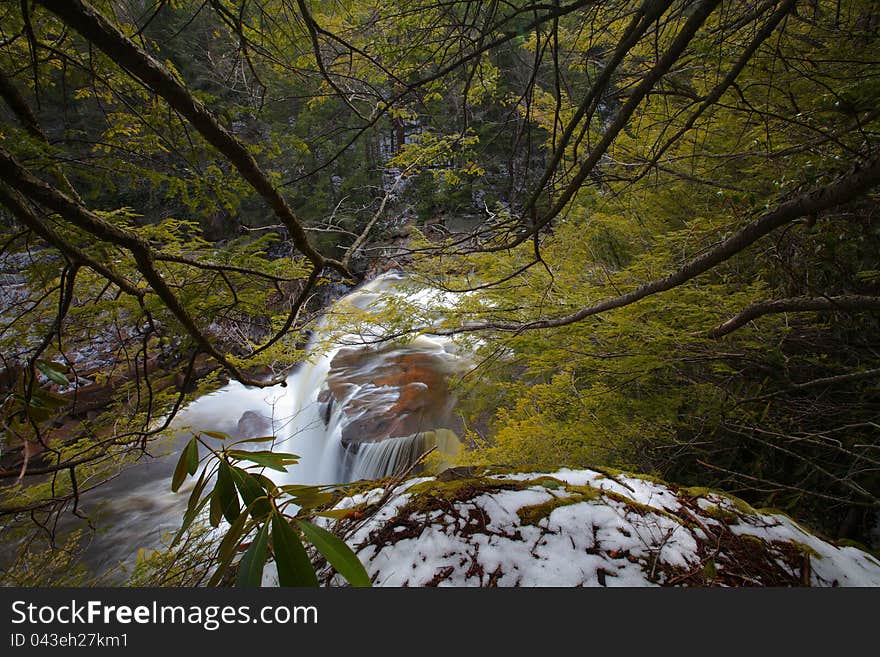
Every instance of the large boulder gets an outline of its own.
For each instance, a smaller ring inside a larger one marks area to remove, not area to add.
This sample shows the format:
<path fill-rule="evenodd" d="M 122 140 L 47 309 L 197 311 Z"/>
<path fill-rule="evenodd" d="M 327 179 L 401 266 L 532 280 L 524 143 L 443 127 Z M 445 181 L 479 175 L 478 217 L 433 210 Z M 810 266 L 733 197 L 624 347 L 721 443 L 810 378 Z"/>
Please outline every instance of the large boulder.
<path fill-rule="evenodd" d="M 414 435 L 424 431 L 445 428 L 456 428 L 457 422 L 452 412 L 455 401 L 449 390 L 448 377 L 453 367 L 450 363 L 452 357 L 440 348 L 428 349 L 390 344 L 375 348 L 342 348 L 332 360 L 325 387 L 319 396 L 319 402 L 328 404 L 324 417 L 329 419 L 330 412 L 337 407 L 343 415 L 341 438 L 345 447 Z"/>
<path fill-rule="evenodd" d="M 779 512 L 755 510 L 739 499 L 711 490 L 681 488 L 634 475 L 593 470 L 561 470 L 551 473 L 487 473 L 458 468 L 434 477 L 415 478 L 404 482 L 390 480 L 344 498 L 335 505 L 334 520 L 324 519 L 326 526 L 343 536 L 364 563 L 376 585 L 397 586 L 880 586 L 880 561 L 864 550 L 822 539 Z M 325 564 L 322 575 L 327 582 L 343 583 Z"/>

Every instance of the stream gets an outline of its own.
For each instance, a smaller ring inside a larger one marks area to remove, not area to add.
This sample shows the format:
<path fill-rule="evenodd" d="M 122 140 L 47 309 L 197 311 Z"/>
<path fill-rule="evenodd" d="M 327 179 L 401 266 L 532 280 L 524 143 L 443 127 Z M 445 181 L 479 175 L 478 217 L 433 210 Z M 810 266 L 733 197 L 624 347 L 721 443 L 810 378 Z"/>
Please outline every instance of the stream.
<path fill-rule="evenodd" d="M 449 381 L 472 365 L 467 353 L 447 337 L 420 335 L 411 341 L 380 341 L 390 329 L 374 321 L 377 311 L 390 302 L 435 319 L 449 300 L 437 291 L 404 289 L 405 276 L 388 272 L 336 301 L 316 326 L 308 350 L 308 358 L 287 379 L 287 387 L 253 388 L 234 382 L 183 407 L 173 421 L 173 437 L 148 459 L 143 459 L 83 499 L 83 507 L 100 527 L 86 549 L 84 561 L 96 573 L 125 581 L 125 569 L 133 566 L 138 550 L 162 548 L 163 537 L 178 529 L 186 506 L 191 483 L 172 494 L 169 483 L 180 451 L 195 431 L 222 432 L 235 439 L 275 436 L 274 442 L 254 443 L 252 448 L 296 453 L 301 459 L 284 474 L 273 471 L 266 472 L 277 484 L 330 484 L 381 478 L 410 467 L 426 451 L 435 447 L 442 463 L 453 459 L 460 448 L 454 398 Z"/>

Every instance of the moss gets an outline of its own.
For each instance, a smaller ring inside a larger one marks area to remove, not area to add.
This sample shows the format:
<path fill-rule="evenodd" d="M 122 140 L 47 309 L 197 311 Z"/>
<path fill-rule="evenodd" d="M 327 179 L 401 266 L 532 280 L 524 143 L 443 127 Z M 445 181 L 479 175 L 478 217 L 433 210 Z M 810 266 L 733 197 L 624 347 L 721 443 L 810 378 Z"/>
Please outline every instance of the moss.
<path fill-rule="evenodd" d="M 693 498 L 706 498 L 711 495 L 722 498 L 727 501 L 738 511 L 744 514 L 753 516 L 759 513 L 755 508 L 743 500 L 728 493 L 718 490 L 705 487 L 695 487 L 688 487 L 680 488 L 679 491 Z"/>
<path fill-rule="evenodd" d="M 391 483 L 391 477 L 379 480 L 361 480 L 335 486 L 316 486 L 332 496 L 329 502 L 320 505 L 307 511 L 318 513 L 329 512 L 328 517 L 334 517 L 338 513 L 343 513 L 335 508 L 342 500 L 378 489 L 383 489 Z M 357 511 L 366 512 L 374 505 L 363 502 L 343 510 L 347 512 Z"/>
<path fill-rule="evenodd" d="M 591 501 L 599 499 L 602 497 L 624 504 L 627 508 L 644 516 L 649 514 L 662 515 L 680 524 L 687 524 L 684 519 L 664 509 L 639 502 L 621 493 L 588 485 L 579 486 L 573 485 L 566 485 L 565 490 L 572 494 L 576 501 Z"/>
<path fill-rule="evenodd" d="M 482 493 L 500 490 L 518 490 L 528 487 L 528 482 L 512 480 L 502 480 L 489 477 L 477 477 L 473 478 L 455 479 L 448 481 L 439 481 L 435 479 L 417 484 L 408 489 L 407 493 L 412 495 L 413 501 L 426 497 L 451 501 L 460 501 L 470 499 Z"/>
<path fill-rule="evenodd" d="M 880 551 L 872 549 L 860 542 L 852 539 L 841 538 L 835 540 L 834 543 L 837 547 L 852 547 L 864 552 L 878 565 L 880 565 Z"/>
<path fill-rule="evenodd" d="M 563 491 L 569 495 L 554 498 L 542 503 L 523 507 L 517 512 L 523 524 L 535 525 L 557 508 L 578 503 L 597 500 L 603 497 L 620 502 L 628 508 L 642 515 L 653 514 L 663 515 L 679 523 L 683 522 L 681 518 L 663 509 L 640 503 L 622 494 L 587 485 L 571 485 L 550 476 L 541 476 L 528 480 L 504 480 L 491 477 L 480 477 L 457 479 L 446 481 L 431 480 L 416 485 L 407 490 L 413 497 L 406 510 L 421 508 L 427 500 L 442 500 L 448 502 L 464 501 L 484 493 L 500 490 L 521 490 L 535 486 L 542 487 L 552 494 L 552 491 Z"/>
<path fill-rule="evenodd" d="M 850 539 L 842 538 L 834 541 L 834 544 L 838 547 L 853 547 L 862 551 L 868 552 L 872 552 L 863 544 L 857 541 Z"/>
<path fill-rule="evenodd" d="M 639 473 L 640 474 L 627 473 L 623 473 L 628 476 L 642 480 L 651 483 L 667 487 L 669 486 L 669 483 L 661 478 L 661 477 L 649 474 Z"/>
<path fill-rule="evenodd" d="M 578 492 L 568 497 L 560 497 L 551 499 L 539 504 L 526 506 L 522 507 L 517 511 L 521 524 L 538 525 L 541 520 L 548 517 L 556 509 L 566 506 L 599 499 L 603 493 L 599 490 L 591 487 L 589 491 Z"/>
<path fill-rule="evenodd" d="M 703 567 L 701 573 L 703 577 L 707 580 L 714 580 L 718 575 L 718 571 L 714 559 L 709 558 L 706 562 Z"/>
<path fill-rule="evenodd" d="M 568 484 L 556 478 L 548 476 L 543 476 L 533 479 L 521 482 L 527 486 L 540 486 L 550 490 L 557 490 L 561 488 L 569 488 Z"/>
<path fill-rule="evenodd" d="M 751 545 L 754 549 L 764 551 L 766 548 L 765 541 L 762 539 L 760 537 L 748 534 L 741 534 L 740 539 L 746 544 Z"/>
<path fill-rule="evenodd" d="M 738 524 L 740 519 L 738 515 L 734 512 L 714 505 L 711 505 L 702 509 L 703 513 L 707 516 L 729 525 L 734 525 Z"/>
<path fill-rule="evenodd" d="M 623 476 L 642 480 L 651 483 L 657 484 L 668 487 L 668 483 L 657 476 L 641 473 L 635 473 L 617 468 L 606 466 L 600 468 L 593 467 L 587 468 L 593 470 L 602 475 L 612 480 L 616 477 Z"/>
<path fill-rule="evenodd" d="M 693 486 L 691 487 L 685 487 L 679 488 L 679 492 L 685 494 L 689 497 L 696 499 L 697 498 L 705 498 L 712 494 L 721 494 L 714 490 L 706 487 Z"/>
<path fill-rule="evenodd" d="M 796 547 L 798 551 L 811 557 L 817 559 L 822 559 L 822 555 L 811 547 L 803 543 L 796 541 L 792 540 L 788 542 L 795 547 Z"/>
<path fill-rule="evenodd" d="M 459 479 L 475 478 L 480 475 L 484 474 L 484 469 L 479 467 L 471 466 L 458 466 L 447 468 L 437 474 L 436 479 L 438 481 L 449 481 Z"/>
<path fill-rule="evenodd" d="M 636 501 L 618 492 L 603 490 L 602 494 L 608 498 L 625 504 L 628 508 L 642 515 L 652 514 L 664 516 L 679 524 L 691 526 L 686 520 L 667 510 Z"/>
<path fill-rule="evenodd" d="M 756 509 L 740 498 L 728 494 L 724 494 L 724 497 L 731 502 L 736 509 L 742 513 L 753 516 L 757 515 Z"/>
<path fill-rule="evenodd" d="M 502 475 L 521 474 L 534 473 L 540 471 L 540 469 L 534 466 L 522 465 L 491 464 L 483 467 L 483 472 L 487 475 Z"/>
<path fill-rule="evenodd" d="M 516 513 L 519 517 L 520 523 L 524 525 L 536 525 L 551 514 L 555 510 L 565 506 L 569 506 L 573 504 L 579 504 L 585 500 L 579 494 L 571 497 L 556 497 L 540 504 L 534 504 L 522 507 Z"/>
<path fill-rule="evenodd" d="M 771 515 L 780 516 L 786 519 L 794 525 L 794 526 L 805 534 L 815 536 L 823 540 L 829 540 L 814 531 L 809 529 L 796 520 L 786 512 L 776 508 L 770 507 L 766 507 L 756 510 L 756 513 L 766 515 Z"/>

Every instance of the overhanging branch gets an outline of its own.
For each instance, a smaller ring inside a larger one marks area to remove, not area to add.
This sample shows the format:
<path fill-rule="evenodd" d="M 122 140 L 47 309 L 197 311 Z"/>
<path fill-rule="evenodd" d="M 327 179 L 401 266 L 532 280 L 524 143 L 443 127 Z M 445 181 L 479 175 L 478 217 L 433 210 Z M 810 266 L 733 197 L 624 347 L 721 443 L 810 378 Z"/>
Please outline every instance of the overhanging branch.
<path fill-rule="evenodd" d="M 859 166 L 829 185 L 800 195 L 765 213 L 725 239 L 720 244 L 694 259 L 673 273 L 640 286 L 629 292 L 581 309 L 565 316 L 526 323 L 489 322 L 435 331 L 440 334 L 451 334 L 489 330 L 516 331 L 552 328 L 571 324 L 604 312 L 629 305 L 647 297 L 673 289 L 726 261 L 778 228 L 804 216 L 816 214 L 856 199 L 880 183 L 880 152 L 874 154 Z"/>
<path fill-rule="evenodd" d="M 187 119 L 200 134 L 235 167 L 242 176 L 264 199 L 287 229 L 296 248 L 319 269 L 328 266 L 347 276 L 348 272 L 338 261 L 325 258 L 315 250 L 292 210 L 243 143 L 218 123 L 204 105 L 162 65 L 114 26 L 99 12 L 83 0 L 35 0 L 55 14 L 66 24 L 77 31 L 94 46 L 102 51 L 120 66 L 164 99 L 174 109 Z"/>
<path fill-rule="evenodd" d="M 755 319 L 764 315 L 792 312 L 827 311 L 859 311 L 880 310 L 880 297 L 860 295 L 844 295 L 831 297 L 795 297 L 751 304 L 733 317 L 709 332 L 710 337 L 717 338 L 730 334 Z"/>

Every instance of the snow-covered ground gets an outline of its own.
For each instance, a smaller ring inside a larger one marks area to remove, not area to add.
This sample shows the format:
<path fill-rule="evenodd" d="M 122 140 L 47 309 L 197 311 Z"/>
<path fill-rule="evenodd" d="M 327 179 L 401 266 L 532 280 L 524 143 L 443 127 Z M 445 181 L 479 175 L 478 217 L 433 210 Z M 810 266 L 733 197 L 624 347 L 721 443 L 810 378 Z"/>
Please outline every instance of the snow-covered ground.
<path fill-rule="evenodd" d="M 661 585 L 880 586 L 880 560 L 854 547 L 835 545 L 812 534 L 781 513 L 759 512 L 737 499 L 705 489 L 681 489 L 632 475 L 566 469 L 551 473 L 475 475 L 451 472 L 436 478 L 411 479 L 395 486 L 374 488 L 342 500 L 336 508 L 350 510 L 346 518 L 324 523 L 343 535 L 366 566 L 376 586 L 650 586 Z"/>

